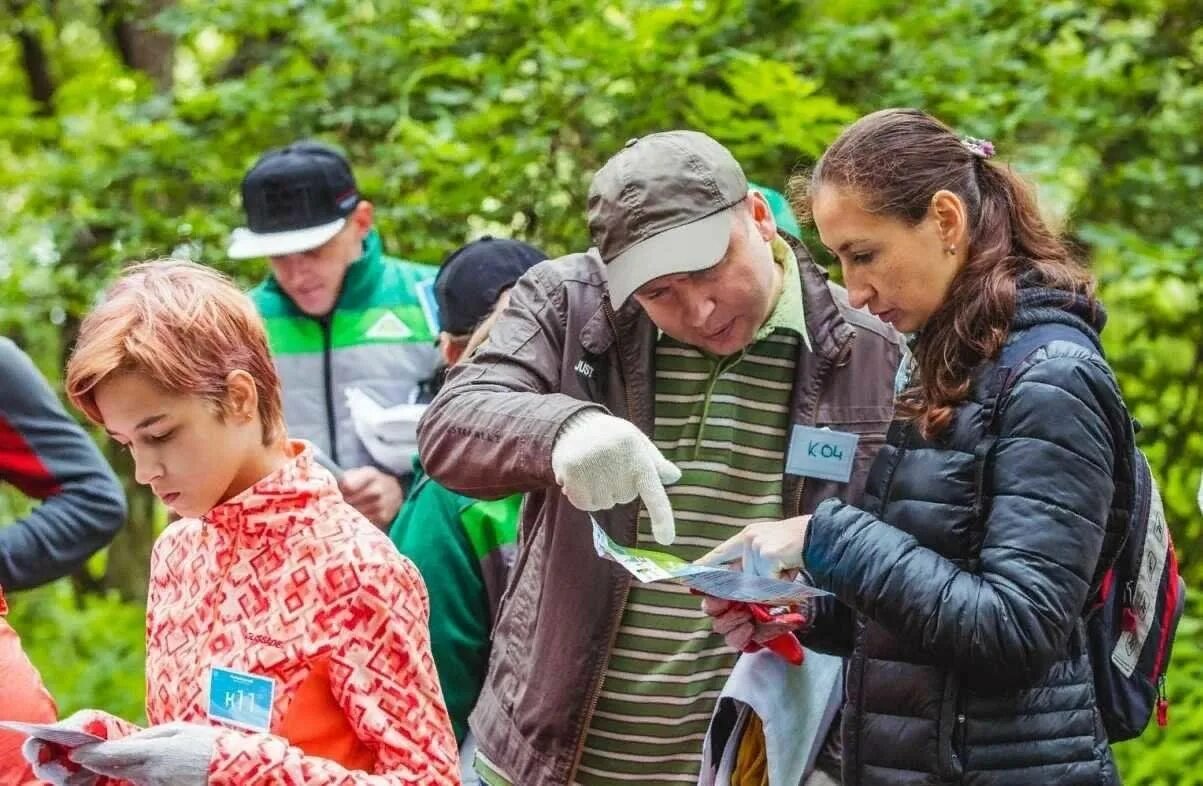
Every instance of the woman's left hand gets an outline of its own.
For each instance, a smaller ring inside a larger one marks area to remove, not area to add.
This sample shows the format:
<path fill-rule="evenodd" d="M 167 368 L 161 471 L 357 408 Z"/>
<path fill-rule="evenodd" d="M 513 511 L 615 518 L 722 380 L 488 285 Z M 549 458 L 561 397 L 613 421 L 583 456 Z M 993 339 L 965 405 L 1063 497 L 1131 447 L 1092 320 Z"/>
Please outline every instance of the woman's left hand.
<path fill-rule="evenodd" d="M 806 515 L 778 521 L 761 522 L 748 525 L 739 533 L 697 560 L 697 564 L 714 565 L 740 560 L 743 572 L 779 579 L 785 571 L 803 567 L 803 549 L 811 516 Z"/>

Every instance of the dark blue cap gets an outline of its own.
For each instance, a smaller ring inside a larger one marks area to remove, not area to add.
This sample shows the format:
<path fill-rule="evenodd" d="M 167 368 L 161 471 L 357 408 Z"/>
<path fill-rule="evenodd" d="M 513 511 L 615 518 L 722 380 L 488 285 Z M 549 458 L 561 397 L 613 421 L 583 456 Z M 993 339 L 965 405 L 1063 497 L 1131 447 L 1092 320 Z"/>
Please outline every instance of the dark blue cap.
<path fill-rule="evenodd" d="M 443 263 L 435 280 L 434 288 L 439 310 L 440 330 L 455 335 L 468 335 L 489 315 L 501 294 L 514 285 L 528 269 L 548 258 L 544 251 L 516 240 L 484 236 L 461 247 L 450 254 Z"/>

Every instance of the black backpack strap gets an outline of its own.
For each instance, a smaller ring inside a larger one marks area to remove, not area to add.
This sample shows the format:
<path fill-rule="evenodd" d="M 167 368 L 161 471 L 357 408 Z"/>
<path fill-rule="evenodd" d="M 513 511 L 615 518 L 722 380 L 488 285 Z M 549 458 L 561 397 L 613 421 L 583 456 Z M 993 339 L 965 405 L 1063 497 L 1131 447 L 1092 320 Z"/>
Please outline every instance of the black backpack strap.
<path fill-rule="evenodd" d="M 990 432 L 994 433 L 996 417 L 1001 404 L 1009 393 L 1020 370 L 1024 368 L 1031 356 L 1039 349 L 1055 341 L 1066 341 L 1097 353 L 1097 346 L 1082 330 L 1063 323 L 1043 323 L 1012 334 L 1002 349 L 993 367 L 987 371 L 988 376 L 983 401 L 986 408 L 985 422 Z"/>
<path fill-rule="evenodd" d="M 984 371 L 982 394 L 984 437 L 975 449 L 975 497 L 973 509 L 977 521 L 983 520 L 990 458 L 998 435 L 997 416 L 1019 373 L 1037 350 L 1055 341 L 1063 340 L 1096 352 L 1097 346 L 1082 330 L 1063 323 L 1044 323 L 1014 333 L 1008 338 L 993 365 Z"/>

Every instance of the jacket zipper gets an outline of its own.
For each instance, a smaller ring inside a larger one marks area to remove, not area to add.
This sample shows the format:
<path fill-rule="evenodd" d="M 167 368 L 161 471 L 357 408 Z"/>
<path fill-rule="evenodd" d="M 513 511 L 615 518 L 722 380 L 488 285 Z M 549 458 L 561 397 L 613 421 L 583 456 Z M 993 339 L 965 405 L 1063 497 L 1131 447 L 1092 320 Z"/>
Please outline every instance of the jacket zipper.
<path fill-rule="evenodd" d="M 966 765 L 964 757 L 965 741 L 967 726 L 963 686 L 957 683 L 957 697 L 955 705 L 956 714 L 953 735 L 953 761 L 960 766 L 963 773 Z"/>
<path fill-rule="evenodd" d="M 802 499 L 805 487 L 805 476 L 800 476 L 794 495 L 793 506 L 794 515 L 802 516 Z M 863 689 L 865 669 L 865 661 L 863 654 L 858 658 L 849 658 L 854 662 L 849 664 L 847 668 L 856 667 L 860 674 L 859 684 Z M 855 749 L 855 760 L 852 766 L 852 771 L 853 784 L 859 783 L 860 761 L 860 753 L 861 747 L 858 739 Z M 832 364 L 832 361 L 824 361 L 816 371 L 816 376 L 820 378 L 817 388 L 821 396 L 822 383 Z M 852 623 L 854 627 L 853 653 L 855 653 L 862 632 L 854 614 Z M 840 713 L 844 712 L 849 700 L 847 675 L 843 691 L 844 705 L 840 708 Z M 852 339 L 851 335 L 837 348 L 836 357 L 840 357 Z M 811 419 L 811 425 L 817 424 L 817 416 Z M 845 747 L 841 740 L 841 748 Z M 825 744 L 825 739 L 820 745 Z"/>
<path fill-rule="evenodd" d="M 615 616 L 611 618 L 611 634 L 605 651 L 606 657 L 600 660 L 600 674 L 594 675 L 594 686 L 587 703 L 573 760 L 567 775 L 567 782 L 572 782 L 579 767 L 589 726 L 597 706 L 604 681 L 605 670 L 616 640 L 629 597 L 629 581 L 623 595 L 623 600 Z M 614 336 L 616 350 L 620 359 L 619 368 L 623 369 L 622 360 L 623 354 L 618 332 L 615 325 L 613 312 L 608 298 L 603 301 L 603 310 Z M 633 410 L 627 378 L 624 371 L 622 383 L 629 418 Z M 639 517 L 636 513 L 636 528 Z"/>
<path fill-rule="evenodd" d="M 329 454 L 331 459 L 335 464 L 339 464 L 339 458 L 337 440 L 333 386 L 332 357 L 332 329 L 333 313 L 318 320 L 322 331 L 323 345 L 323 380 L 329 444 Z"/>

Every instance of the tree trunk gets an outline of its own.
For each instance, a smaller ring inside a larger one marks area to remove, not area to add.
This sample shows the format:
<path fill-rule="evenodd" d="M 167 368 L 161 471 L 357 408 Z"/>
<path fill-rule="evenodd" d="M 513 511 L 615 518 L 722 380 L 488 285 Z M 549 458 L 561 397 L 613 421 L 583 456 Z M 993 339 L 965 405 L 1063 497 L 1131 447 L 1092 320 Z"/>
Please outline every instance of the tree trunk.
<path fill-rule="evenodd" d="M 22 65 L 29 87 L 30 95 L 38 105 L 38 115 L 51 116 L 54 112 L 53 100 L 55 91 L 55 85 L 50 69 L 49 57 L 37 30 L 21 22 L 27 3 L 22 0 L 9 0 L 6 5 L 14 20 L 13 31 L 21 49 Z"/>
<path fill-rule="evenodd" d="M 101 3 L 102 12 L 109 25 L 116 48 L 123 62 L 130 68 L 142 71 L 151 77 L 159 93 L 169 92 L 173 83 L 174 49 L 175 42 L 171 35 L 152 28 L 153 20 L 159 13 L 174 4 L 174 0 L 146 0 L 130 3 L 109 1 Z"/>

